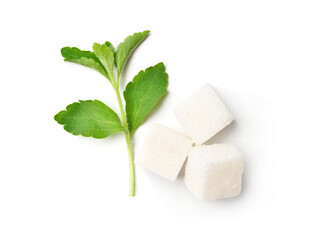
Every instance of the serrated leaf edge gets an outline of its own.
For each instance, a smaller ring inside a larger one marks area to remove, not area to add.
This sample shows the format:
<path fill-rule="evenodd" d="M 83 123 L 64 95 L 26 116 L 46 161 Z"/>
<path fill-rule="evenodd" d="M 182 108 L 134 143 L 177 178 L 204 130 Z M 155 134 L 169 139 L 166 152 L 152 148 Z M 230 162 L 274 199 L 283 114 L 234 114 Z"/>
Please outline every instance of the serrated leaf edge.
<path fill-rule="evenodd" d="M 127 61 L 130 57 L 132 52 L 134 52 L 135 49 L 149 36 L 150 30 L 144 30 L 146 31 L 138 32 L 137 32 L 132 35 L 127 36 L 123 41 L 118 44 L 117 49 L 115 53 L 115 62 L 116 68 L 118 65 L 117 60 L 116 53 L 120 45 L 124 44 L 124 42 L 130 40 L 128 39 L 133 38 L 138 34 L 146 33 L 146 36 L 138 42 L 135 46 L 130 52 L 128 56 L 121 67 L 121 69 L 117 69 L 117 73 L 119 77 L 125 66 Z"/>
<path fill-rule="evenodd" d="M 103 137 L 95 137 L 89 134 L 76 134 L 70 131 L 65 128 L 66 125 L 60 122 L 58 118 L 58 117 L 61 113 L 66 112 L 71 110 L 70 108 L 76 104 L 76 105 L 82 102 L 96 102 L 104 104 L 104 103 L 96 99 L 94 100 L 78 100 L 78 102 L 74 102 L 66 106 L 66 110 L 62 110 L 55 115 L 54 118 L 54 119 L 58 124 L 63 125 L 64 130 L 69 133 L 70 133 L 75 136 L 79 136 L 80 135 L 86 137 L 92 137 L 98 139 L 103 139 L 108 137 L 109 136 Z M 118 117 L 118 119 L 122 128 L 122 130 L 115 132 L 112 134 L 110 135 L 113 135 L 117 133 L 126 131 L 127 130 L 123 127 L 119 117 Z M 113 112 L 114 110 L 109 107 Z M 117 113 L 115 114 L 118 116 Z M 101 109 L 101 110 L 105 111 L 102 109 Z M 115 119 L 116 121 L 117 119 L 117 118 Z M 107 104 L 106 106 L 108 107 Z"/>
<path fill-rule="evenodd" d="M 168 75 L 165 70 L 165 67 L 163 62 L 161 62 L 153 66 L 149 67 L 144 70 L 139 71 L 139 73 L 134 77 L 132 81 L 127 84 L 123 93 L 125 100 L 126 100 L 127 93 L 125 92 L 131 88 L 132 88 L 133 84 L 137 83 L 139 81 L 140 77 L 140 75 L 144 74 L 157 66 L 162 65 L 166 79 L 164 80 L 165 82 L 165 91 L 161 96 L 158 101 L 154 106 L 153 108 L 157 105 L 166 94 L 169 83 L 168 79 Z M 134 133 L 144 122 L 143 120 L 138 127 L 136 129 L 132 130 L 131 129 L 129 121 L 128 123 L 128 127 L 131 132 L 132 133 Z M 145 120 L 150 113 L 151 113 L 153 109 L 152 109 L 145 117 L 144 121 Z M 127 114 L 126 108 L 125 106 L 126 116 Z M 139 110 L 139 106 L 138 109 L 136 112 L 140 111 Z M 135 120 L 135 116 L 138 114 L 135 114 L 134 117 Z M 151 85 L 150 83 L 149 87 Z M 147 91 L 149 90 L 148 88 Z"/>
<path fill-rule="evenodd" d="M 100 73 L 109 80 L 110 80 L 109 74 L 108 73 L 104 66 L 100 61 L 96 55 L 94 54 L 96 53 L 86 50 L 82 50 L 76 47 L 73 47 L 67 46 L 62 48 L 61 49 L 61 54 L 64 59 L 64 61 L 73 63 L 77 63 L 72 61 L 72 58 L 68 58 L 63 55 L 63 49 L 69 48 L 73 50 L 73 49 L 78 50 L 82 52 L 88 52 L 92 54 L 95 58 L 90 58 L 83 56 L 82 56 L 79 58 L 73 58 L 76 59 L 87 59 L 89 61 L 91 60 L 97 62 L 95 63 L 99 64 L 102 69 L 103 69 L 104 73 Z M 91 68 L 87 66 L 86 66 L 84 67 Z M 93 69 L 97 71 L 99 70 Z"/>

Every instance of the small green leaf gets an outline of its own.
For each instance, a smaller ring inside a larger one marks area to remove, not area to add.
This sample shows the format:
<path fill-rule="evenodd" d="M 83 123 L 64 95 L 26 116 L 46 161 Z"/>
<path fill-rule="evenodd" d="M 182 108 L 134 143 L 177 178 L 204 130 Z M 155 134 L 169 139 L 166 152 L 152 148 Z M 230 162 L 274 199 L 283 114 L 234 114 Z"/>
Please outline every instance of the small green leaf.
<path fill-rule="evenodd" d="M 144 71 L 140 71 L 134 78 L 132 82 L 128 83 L 124 92 L 124 96 L 126 103 L 126 109 L 127 119 L 129 127 L 130 132 L 133 133 L 142 123 L 146 117 L 165 94 L 167 92 L 168 82 L 168 75 L 165 71 L 164 63 L 159 63 L 153 67 L 149 67 Z"/>
<path fill-rule="evenodd" d="M 105 44 L 108 48 L 110 48 L 113 53 L 115 53 L 115 49 L 112 44 L 108 41 L 106 41 Z"/>
<path fill-rule="evenodd" d="M 96 70 L 102 74 L 107 78 L 109 79 L 109 77 L 106 70 L 95 54 L 89 51 L 83 51 L 75 47 L 65 47 L 61 49 L 61 53 L 64 58 L 65 61 L 81 64 L 81 65 L 92 68 Z"/>
<path fill-rule="evenodd" d="M 114 54 L 111 49 L 104 44 L 102 44 L 94 43 L 93 47 L 94 51 L 94 53 L 100 61 L 102 63 L 111 79 L 111 82 L 113 83 L 115 82 L 114 71 L 113 73 L 114 58 Z"/>
<path fill-rule="evenodd" d="M 67 106 L 65 110 L 61 111 L 53 117 L 60 124 L 64 125 L 64 129 L 74 135 L 82 135 L 86 137 L 105 138 L 115 133 L 125 131 L 124 127 L 123 127 L 117 114 L 110 108 L 103 103 L 97 100 L 93 100 L 75 102 Z"/>
<path fill-rule="evenodd" d="M 127 37 L 125 40 L 118 45 L 117 50 L 115 56 L 115 61 L 116 63 L 118 76 L 120 76 L 126 62 L 130 55 L 139 44 L 148 36 L 150 31 L 146 31 L 142 32 L 139 32 Z"/>

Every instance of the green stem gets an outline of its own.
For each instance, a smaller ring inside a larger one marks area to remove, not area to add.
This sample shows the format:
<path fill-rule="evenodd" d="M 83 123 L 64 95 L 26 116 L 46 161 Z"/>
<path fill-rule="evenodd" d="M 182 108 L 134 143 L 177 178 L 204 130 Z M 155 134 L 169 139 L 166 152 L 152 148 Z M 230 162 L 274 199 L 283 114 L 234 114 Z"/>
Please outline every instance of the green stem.
<path fill-rule="evenodd" d="M 122 122 L 125 129 L 126 129 L 125 134 L 126 141 L 128 153 L 129 161 L 129 196 L 135 196 L 135 174 L 133 156 L 131 139 L 132 137 L 129 131 L 126 115 L 124 109 L 122 102 L 120 93 L 119 92 L 119 87 L 117 83 L 114 87 L 116 94 L 120 110 L 121 114 Z"/>
<path fill-rule="evenodd" d="M 132 147 L 131 138 L 128 133 L 125 134 L 126 138 L 126 141 L 128 153 L 129 159 L 129 196 L 135 196 L 135 173 L 133 157 Z"/>

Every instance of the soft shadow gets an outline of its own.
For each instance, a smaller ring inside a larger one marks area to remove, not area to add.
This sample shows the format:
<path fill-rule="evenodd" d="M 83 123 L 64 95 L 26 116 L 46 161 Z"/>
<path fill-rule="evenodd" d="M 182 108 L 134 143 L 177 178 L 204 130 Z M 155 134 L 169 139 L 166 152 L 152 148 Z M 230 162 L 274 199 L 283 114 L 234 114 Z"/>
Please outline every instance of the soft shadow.
<path fill-rule="evenodd" d="M 103 142 L 104 143 L 109 141 L 112 142 L 117 141 L 121 141 L 123 137 L 123 133 L 121 132 L 117 132 L 119 133 L 116 133 L 105 138 L 100 139 L 91 137 L 85 137 L 81 135 L 75 136 L 82 140 L 83 141 L 91 141 L 89 142 L 93 141 L 99 143 Z"/>
<path fill-rule="evenodd" d="M 273 189 L 264 187 L 263 183 L 264 179 L 273 177 L 274 167 L 272 156 L 275 125 L 273 121 L 273 110 L 274 106 L 266 99 L 237 92 L 229 91 L 225 89 L 217 89 L 220 94 L 231 110 L 236 120 L 206 142 L 205 145 L 209 145 L 217 143 L 231 143 L 241 151 L 244 157 L 244 170 L 242 178 L 242 186 L 240 195 L 232 198 L 222 199 L 210 201 L 201 201 L 196 199 L 184 186 L 183 179 L 185 171 L 186 160 L 183 165 L 176 182 L 173 184 L 145 170 L 146 177 L 159 194 L 169 194 L 169 198 L 175 197 L 183 202 L 185 206 L 190 206 L 194 204 L 202 205 L 205 210 L 209 211 L 215 207 L 227 208 L 231 204 L 238 204 L 248 210 L 250 207 L 248 201 L 272 194 Z M 165 103 L 165 98 L 159 105 Z M 258 202 L 257 204 L 263 204 Z"/>
<path fill-rule="evenodd" d="M 184 177 L 185 171 L 185 167 L 188 159 L 187 157 L 183 164 L 181 169 L 177 177 L 177 179 L 180 179 Z"/>
<path fill-rule="evenodd" d="M 235 120 L 232 122 L 222 130 L 215 135 L 206 142 L 205 141 L 204 145 L 211 145 L 217 143 L 223 143 L 227 141 L 233 133 L 238 127 L 236 122 Z"/>

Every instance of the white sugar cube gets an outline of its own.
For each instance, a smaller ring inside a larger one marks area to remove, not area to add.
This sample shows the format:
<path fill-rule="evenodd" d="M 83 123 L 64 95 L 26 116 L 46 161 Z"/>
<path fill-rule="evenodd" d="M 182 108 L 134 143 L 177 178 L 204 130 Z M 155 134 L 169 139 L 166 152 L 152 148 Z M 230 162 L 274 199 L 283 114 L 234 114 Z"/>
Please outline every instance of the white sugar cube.
<path fill-rule="evenodd" d="M 185 168 L 185 172 L 184 181 L 187 187 L 197 199 L 209 200 L 234 197 L 240 194 L 243 170 L 243 156 L 236 148 L 228 144 L 215 144 L 211 145 L 202 145 L 191 148 Z"/>
<path fill-rule="evenodd" d="M 178 175 L 187 156 L 190 149 L 193 144 L 192 140 L 179 133 L 161 125 L 157 124 L 153 124 L 150 129 L 145 139 L 141 148 L 136 157 L 136 163 L 146 169 L 171 181 L 175 181 Z"/>
<path fill-rule="evenodd" d="M 192 139 L 196 144 L 201 144 L 205 142 L 229 124 L 234 120 L 234 119 L 231 113 L 223 102 L 212 87 L 208 84 L 206 84 L 190 96 L 184 101 L 177 106 L 174 110 L 174 112 L 177 118 L 183 126 L 187 133 Z"/>

